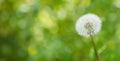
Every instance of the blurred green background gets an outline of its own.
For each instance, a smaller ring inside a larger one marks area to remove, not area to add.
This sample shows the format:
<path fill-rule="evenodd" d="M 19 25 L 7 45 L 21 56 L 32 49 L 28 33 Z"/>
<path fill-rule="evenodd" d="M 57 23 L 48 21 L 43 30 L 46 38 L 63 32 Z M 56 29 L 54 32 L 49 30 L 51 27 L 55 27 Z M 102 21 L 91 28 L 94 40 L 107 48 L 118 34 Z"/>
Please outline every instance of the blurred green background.
<path fill-rule="evenodd" d="M 78 35 L 75 29 L 75 24 L 79 17 L 85 14 L 89 13 L 93 13 L 97 15 L 101 18 L 102 22 L 102 28 L 100 32 L 94 37 L 101 61 L 120 61 L 120 0 L 0 0 L 0 61 L 94 61 L 95 57 L 94 56 L 93 46 L 89 38 L 86 38 Z"/>

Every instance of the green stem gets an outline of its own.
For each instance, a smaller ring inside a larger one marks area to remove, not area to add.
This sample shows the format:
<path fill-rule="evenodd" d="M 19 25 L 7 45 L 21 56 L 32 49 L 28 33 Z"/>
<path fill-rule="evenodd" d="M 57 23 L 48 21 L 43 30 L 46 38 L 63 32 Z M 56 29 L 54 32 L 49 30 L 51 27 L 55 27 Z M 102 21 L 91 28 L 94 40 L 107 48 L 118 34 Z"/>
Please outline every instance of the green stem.
<path fill-rule="evenodd" d="M 95 43 L 93 37 L 91 35 L 91 38 L 94 50 L 95 53 L 96 61 L 100 61 L 99 58 L 98 54 Z"/>

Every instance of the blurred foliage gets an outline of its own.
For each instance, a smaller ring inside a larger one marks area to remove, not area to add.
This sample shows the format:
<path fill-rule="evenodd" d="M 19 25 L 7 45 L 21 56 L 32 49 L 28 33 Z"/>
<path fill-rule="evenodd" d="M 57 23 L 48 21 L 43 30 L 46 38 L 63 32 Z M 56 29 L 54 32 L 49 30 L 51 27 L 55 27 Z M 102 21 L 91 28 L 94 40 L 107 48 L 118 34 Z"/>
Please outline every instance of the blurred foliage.
<path fill-rule="evenodd" d="M 87 13 L 93 13 L 99 16 L 102 20 L 102 28 L 101 32 L 94 37 L 96 43 L 100 58 L 101 61 L 119 61 L 120 59 L 120 19 L 120 0 L 0 0 L 0 61 L 94 61 L 94 54 L 93 47 L 89 38 L 85 38 L 78 35 L 75 30 L 75 24 L 78 18 L 83 15 Z"/>

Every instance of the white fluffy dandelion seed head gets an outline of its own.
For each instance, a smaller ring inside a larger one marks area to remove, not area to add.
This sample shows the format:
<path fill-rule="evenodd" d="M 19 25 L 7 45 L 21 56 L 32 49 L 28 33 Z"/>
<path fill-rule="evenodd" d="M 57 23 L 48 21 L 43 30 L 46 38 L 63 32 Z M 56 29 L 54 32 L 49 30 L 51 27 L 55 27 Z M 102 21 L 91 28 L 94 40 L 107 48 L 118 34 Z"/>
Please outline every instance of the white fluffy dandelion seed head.
<path fill-rule="evenodd" d="M 101 20 L 97 15 L 93 14 L 88 14 L 84 15 L 78 19 L 77 23 L 76 24 L 76 30 L 78 33 L 78 34 L 83 36 L 88 37 L 91 35 L 92 36 L 96 34 L 100 31 L 101 27 Z"/>

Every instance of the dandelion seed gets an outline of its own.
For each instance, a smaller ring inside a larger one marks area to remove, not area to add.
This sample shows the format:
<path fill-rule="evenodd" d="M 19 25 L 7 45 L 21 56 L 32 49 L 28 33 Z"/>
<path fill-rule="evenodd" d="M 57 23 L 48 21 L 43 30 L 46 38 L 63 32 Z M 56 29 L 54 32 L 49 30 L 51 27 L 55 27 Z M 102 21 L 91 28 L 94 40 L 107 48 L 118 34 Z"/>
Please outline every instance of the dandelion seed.
<path fill-rule="evenodd" d="M 84 15 L 78 19 L 78 20 L 76 24 L 76 31 L 79 33 L 77 34 L 87 37 L 89 37 L 91 34 L 92 36 L 96 34 L 100 31 L 101 27 L 101 20 L 97 15 L 93 14 L 87 14 L 85 15 Z"/>

